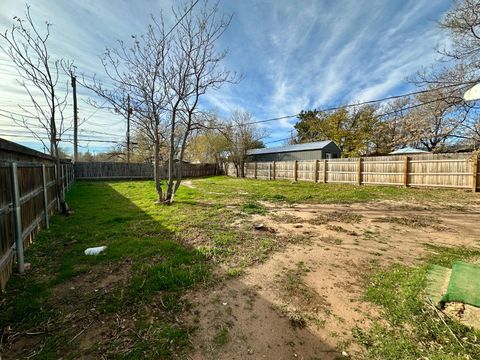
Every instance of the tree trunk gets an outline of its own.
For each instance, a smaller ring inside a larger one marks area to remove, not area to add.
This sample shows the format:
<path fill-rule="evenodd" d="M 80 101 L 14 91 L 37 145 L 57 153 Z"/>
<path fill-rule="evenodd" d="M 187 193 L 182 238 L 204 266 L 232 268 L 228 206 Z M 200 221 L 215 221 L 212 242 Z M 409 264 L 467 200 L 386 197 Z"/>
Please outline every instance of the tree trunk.
<path fill-rule="evenodd" d="M 170 204 L 173 202 L 173 199 L 181 183 L 182 178 L 183 174 L 183 164 L 184 152 L 186 147 L 189 134 L 189 130 L 187 129 L 182 140 L 182 143 L 179 157 L 177 167 L 177 171 L 175 185 L 173 191 L 169 200 Z M 190 120 L 189 125 L 191 121 L 192 120 Z"/>
<path fill-rule="evenodd" d="M 237 163 L 235 162 L 233 163 L 235 168 L 236 176 L 238 178 L 240 174 L 239 173 L 239 168 Z"/>
<path fill-rule="evenodd" d="M 168 167 L 168 176 L 166 192 L 164 199 L 164 203 L 170 206 L 173 195 L 174 189 L 174 181 L 175 175 L 174 177 L 175 167 L 175 160 L 173 154 L 169 156 Z"/>
<path fill-rule="evenodd" d="M 240 176 L 241 178 L 245 178 L 244 163 L 243 159 L 242 161 L 241 159 L 239 163 Z"/>
<path fill-rule="evenodd" d="M 156 139 L 154 149 L 154 180 L 157 193 L 157 202 L 161 204 L 164 200 L 163 192 L 162 189 L 161 184 L 160 163 L 160 147 L 158 139 Z"/>
<path fill-rule="evenodd" d="M 165 204 L 170 205 L 174 189 L 173 184 L 174 186 L 174 167 L 175 161 L 174 157 L 175 153 L 175 132 L 176 112 L 176 108 L 175 106 L 172 112 L 170 141 L 169 148 L 168 172 L 168 176 L 166 194 L 164 201 Z"/>
<path fill-rule="evenodd" d="M 56 195 L 59 200 L 60 207 L 58 211 L 62 214 L 68 214 L 68 206 L 63 195 L 62 187 L 62 183 L 63 179 L 61 179 L 61 165 L 59 153 L 58 148 L 58 144 L 55 140 L 54 145 L 55 157 L 56 174 L 57 174 L 55 183 L 55 187 Z"/>

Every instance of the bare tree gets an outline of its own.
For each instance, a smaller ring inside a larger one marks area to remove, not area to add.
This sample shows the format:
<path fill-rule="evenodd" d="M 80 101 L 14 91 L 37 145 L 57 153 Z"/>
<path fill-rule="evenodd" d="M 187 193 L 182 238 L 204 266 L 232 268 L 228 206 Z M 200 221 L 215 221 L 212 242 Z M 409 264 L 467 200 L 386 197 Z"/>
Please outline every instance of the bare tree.
<path fill-rule="evenodd" d="M 224 133 L 229 143 L 228 150 L 230 160 L 235 166 L 237 177 L 245 177 L 244 170 L 244 166 L 247 155 L 247 151 L 251 149 L 264 147 L 262 140 L 266 135 L 266 130 L 257 126 L 256 124 L 252 124 L 252 116 L 250 113 L 243 111 L 235 111 L 230 118 L 230 123 Z"/>
<path fill-rule="evenodd" d="M 475 102 L 464 103 L 462 96 L 465 91 L 480 80 L 480 0 L 455 0 L 451 9 L 446 12 L 439 24 L 439 28 L 445 32 L 449 39 L 447 45 L 436 48 L 441 57 L 440 62 L 418 73 L 414 79 L 409 79 L 414 83 L 427 89 L 436 90 L 432 93 L 440 96 L 438 104 L 433 104 L 426 107 L 430 112 L 427 118 L 434 119 L 429 129 L 433 130 L 430 145 L 435 147 L 436 139 L 441 142 L 456 138 L 469 141 L 475 141 L 476 130 L 479 126 L 478 117 L 474 116 L 475 112 L 471 110 L 476 106 Z M 448 117 L 438 115 L 442 113 L 449 113 Z M 435 126 L 440 130 L 435 135 Z M 413 113 L 420 115 L 421 110 Z"/>
<path fill-rule="evenodd" d="M 409 137 L 410 143 L 415 143 L 423 145 L 428 151 L 435 151 L 445 144 L 447 140 L 458 136 L 462 126 L 467 120 L 470 109 L 468 106 L 462 107 L 454 100 L 452 100 L 453 95 L 451 89 L 437 89 L 424 93 L 416 96 L 415 103 L 421 106 L 415 108 L 405 117 L 405 128 Z"/>
<path fill-rule="evenodd" d="M 200 99 L 209 89 L 217 89 L 225 83 L 238 81 L 236 75 L 220 67 L 222 61 L 226 55 L 226 51 L 216 51 L 216 43 L 230 24 L 231 16 L 219 16 L 217 4 L 210 8 L 207 1 L 203 2 L 203 7 L 194 14 L 192 10 L 197 1 L 190 1 L 172 12 L 177 25 L 167 33 L 163 13 L 158 20 L 152 17 L 152 23 L 148 26 L 146 34 L 139 36 L 133 36 L 133 44 L 128 47 L 120 40 L 118 48 L 107 50 L 103 60 L 105 71 L 109 79 L 115 86 L 110 89 L 97 80 L 88 86 L 118 111 L 125 114 L 127 110 L 126 97 L 130 94 L 133 110 L 132 118 L 136 131 L 144 133 L 153 143 L 155 163 L 155 181 L 159 203 L 171 204 L 182 180 L 182 163 L 191 133 L 204 126 L 206 119 L 202 111 L 198 109 Z M 159 171 L 161 148 L 167 149 L 168 169 L 168 177 L 165 190 L 161 185 Z"/>
<path fill-rule="evenodd" d="M 204 163 L 216 163 L 219 169 L 224 169 L 227 162 L 228 149 L 230 144 L 225 135 L 225 130 L 226 124 L 220 122 L 216 116 L 208 122 L 205 127 L 194 133 L 188 147 L 188 159 Z"/>
<path fill-rule="evenodd" d="M 439 24 L 440 28 L 446 31 L 449 35 L 451 39 L 450 45 L 438 50 L 440 54 L 444 55 L 447 60 L 454 60 L 455 63 L 461 64 L 465 67 L 467 77 L 473 80 L 478 80 L 480 67 L 480 0 L 455 0 L 453 6 L 445 15 Z"/>
<path fill-rule="evenodd" d="M 138 36 L 132 36 L 132 43 L 128 46 L 122 41 L 118 41 L 118 48 L 107 48 L 102 59 L 102 63 L 109 82 L 101 81 L 94 77 L 91 81 L 87 81 L 83 78 L 83 84 L 92 90 L 99 96 L 104 99 L 103 105 L 108 107 L 127 118 L 128 112 L 131 111 L 131 120 L 137 136 L 149 141 L 153 150 L 155 184 L 158 195 L 158 202 L 163 202 L 163 195 L 160 170 L 161 160 L 161 148 L 166 146 L 166 140 L 165 133 L 167 112 L 166 108 L 167 100 L 165 92 L 164 80 L 162 70 L 163 63 L 170 46 L 170 41 L 165 36 L 165 30 L 163 21 L 158 21 L 152 17 L 152 23 L 148 26 L 145 34 Z M 92 102 L 95 106 L 100 107 L 98 103 Z"/>
<path fill-rule="evenodd" d="M 40 141 L 47 147 L 44 137 L 37 129 L 40 124 L 48 136 L 50 152 L 56 159 L 57 174 L 60 174 L 60 159 L 59 144 L 61 137 L 68 129 L 65 125 L 63 112 L 67 104 L 68 88 L 68 81 L 66 81 L 67 90 L 63 93 L 58 89 L 62 62 L 69 68 L 72 63 L 64 62 L 60 59 L 53 60 L 47 45 L 50 35 L 51 24 L 46 22 L 43 34 L 37 27 L 31 16 L 30 8 L 27 4 L 25 19 L 14 17 L 15 22 L 10 29 L 0 35 L 6 44 L 0 47 L 15 65 L 20 77 L 19 83 L 25 90 L 33 105 L 33 109 L 18 105 L 27 114 L 21 121 L 12 117 L 15 122 L 25 127 Z M 56 192 L 60 202 L 60 209 L 61 213 L 67 213 L 68 208 L 60 188 L 60 176 L 56 177 Z"/>
<path fill-rule="evenodd" d="M 165 82 L 165 91 L 168 101 L 168 108 L 170 113 L 168 134 L 169 140 L 168 178 L 164 203 L 171 204 L 180 185 L 182 178 L 182 169 L 185 152 L 191 132 L 202 127 L 207 119 L 198 108 L 200 99 L 207 91 L 220 88 L 224 84 L 237 82 L 239 77 L 220 66 L 228 51 L 217 51 L 216 44 L 231 22 L 232 16 L 219 15 L 218 3 L 209 8 L 207 0 L 196 14 L 188 10 L 196 3 L 192 1 L 177 9 L 174 13 L 175 20 L 179 24 L 172 36 L 172 45 L 171 50 L 167 55 L 163 68 L 163 75 Z M 175 165 L 176 159 L 178 164 L 175 172 Z"/>
<path fill-rule="evenodd" d="M 374 129 L 372 136 L 372 150 L 370 155 L 384 155 L 389 153 L 398 147 L 402 147 L 409 144 L 411 140 L 407 128 L 406 119 L 410 111 L 404 110 L 413 105 L 413 100 L 409 97 L 405 98 L 400 98 L 386 104 L 378 109 L 382 114 L 388 114 L 383 116 Z"/>

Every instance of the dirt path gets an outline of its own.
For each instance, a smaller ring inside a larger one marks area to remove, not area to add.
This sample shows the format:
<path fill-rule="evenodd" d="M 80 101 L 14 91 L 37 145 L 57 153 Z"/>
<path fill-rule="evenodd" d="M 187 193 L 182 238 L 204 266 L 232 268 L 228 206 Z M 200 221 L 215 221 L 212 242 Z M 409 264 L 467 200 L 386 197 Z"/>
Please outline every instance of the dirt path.
<path fill-rule="evenodd" d="M 369 318 L 378 314 L 375 308 L 361 300 L 364 275 L 378 267 L 396 262 L 407 264 L 417 264 L 430 251 L 423 245 L 460 246 L 478 247 L 480 243 L 480 227 L 478 208 L 467 211 L 432 210 L 427 208 L 413 208 L 407 205 L 384 202 L 353 205 L 296 205 L 291 207 L 266 204 L 270 210 L 268 215 L 254 217 L 253 221 L 276 231 L 279 235 L 296 234 L 304 236 L 310 240 L 308 245 L 291 246 L 275 254 L 266 262 L 248 269 L 245 275 L 227 281 L 214 290 L 186 295 L 193 305 L 189 320 L 198 328 L 192 339 L 195 350 L 191 357 L 197 359 L 330 359 L 345 357 L 355 358 L 362 350 L 353 340 L 352 329 L 369 327 Z"/>

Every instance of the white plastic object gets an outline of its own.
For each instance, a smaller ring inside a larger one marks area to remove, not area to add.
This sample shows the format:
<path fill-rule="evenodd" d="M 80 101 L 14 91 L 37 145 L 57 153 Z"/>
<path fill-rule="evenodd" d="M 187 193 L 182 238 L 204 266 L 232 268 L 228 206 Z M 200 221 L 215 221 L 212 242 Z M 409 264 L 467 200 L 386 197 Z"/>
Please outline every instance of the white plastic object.
<path fill-rule="evenodd" d="M 465 101 L 472 101 L 480 99 L 480 84 L 476 84 L 476 85 L 466 91 L 463 97 Z"/>
<path fill-rule="evenodd" d="M 84 251 L 85 255 L 97 255 L 104 251 L 106 248 L 106 246 L 98 246 L 100 247 L 96 247 L 88 248 Z"/>

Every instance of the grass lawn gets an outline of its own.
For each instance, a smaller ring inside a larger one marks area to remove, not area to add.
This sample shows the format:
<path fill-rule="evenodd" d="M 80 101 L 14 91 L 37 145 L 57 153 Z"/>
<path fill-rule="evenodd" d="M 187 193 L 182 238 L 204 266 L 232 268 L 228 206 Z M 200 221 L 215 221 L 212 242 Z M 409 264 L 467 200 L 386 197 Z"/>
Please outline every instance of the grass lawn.
<path fill-rule="evenodd" d="M 252 215 L 268 212 L 262 202 L 307 203 L 354 203 L 379 200 L 412 201 L 454 207 L 479 202 L 471 193 L 459 191 L 386 187 L 260 181 L 222 177 L 192 180 L 191 187 L 181 186 L 173 206 L 157 206 L 153 181 L 113 182 L 76 182 L 66 199 L 75 212 L 72 216 L 53 216 L 50 229 L 42 231 L 26 253 L 26 259 L 33 267 L 23 276 L 13 275 L 1 299 L 0 324 L 2 331 L 1 353 L 14 358 L 31 356 L 38 359 L 96 357 L 101 354 L 109 358 L 168 358 L 187 353 L 189 346 L 189 337 L 196 329 L 180 322 L 177 316 L 190 306 L 182 297 L 186 292 L 210 287 L 233 276 L 239 276 L 248 266 L 265 260 L 271 252 L 293 243 L 298 244 L 305 240 L 295 236 L 279 238 L 267 232 L 257 233 L 247 221 Z M 418 300 L 424 283 L 424 269 L 400 267 L 385 270 L 376 276 L 375 285 L 367 290 L 366 298 L 385 308 L 387 321 L 400 328 L 381 333 L 380 324 L 369 333 L 357 332 L 358 341 L 366 345 L 373 358 L 394 358 L 402 353 L 395 346 L 387 347 L 385 343 L 399 341 L 396 346 L 418 347 L 419 343 L 430 340 L 430 346 L 464 353 L 478 348 L 458 345 L 449 332 L 442 330 L 441 336 L 434 336 L 421 325 L 417 329 L 415 321 L 425 319 L 408 302 Z M 455 254 L 439 248 L 438 253 L 446 259 L 463 258 L 479 254 L 460 251 Z M 83 255 L 86 247 L 107 245 L 106 252 L 96 257 Z M 475 334 L 455 325 L 452 329 L 472 341 Z M 398 302 L 406 301 L 405 305 L 396 310 L 390 298 L 396 293 Z M 228 334 L 217 338 L 218 343 L 228 341 Z M 402 331 L 404 324 L 408 324 L 408 338 Z M 423 356 L 412 349 L 411 356 Z M 431 357 L 439 359 L 459 357 Z M 238 220 L 239 226 L 230 226 Z"/>

